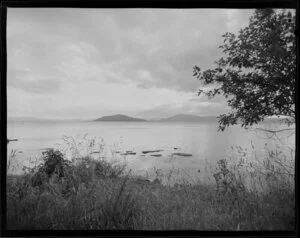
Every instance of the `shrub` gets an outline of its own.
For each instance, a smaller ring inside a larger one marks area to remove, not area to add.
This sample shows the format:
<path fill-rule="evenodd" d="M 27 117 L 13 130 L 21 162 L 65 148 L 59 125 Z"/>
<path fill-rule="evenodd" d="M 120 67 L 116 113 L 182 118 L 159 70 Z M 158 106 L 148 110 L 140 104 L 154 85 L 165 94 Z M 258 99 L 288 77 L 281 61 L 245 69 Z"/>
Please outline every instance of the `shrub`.
<path fill-rule="evenodd" d="M 65 159 L 63 155 L 60 151 L 52 149 L 48 149 L 50 150 L 47 150 L 42 153 L 43 159 L 43 163 L 38 166 L 38 167 L 33 169 L 34 173 L 32 177 L 32 182 L 33 186 L 40 186 L 51 177 L 55 175 L 60 179 L 66 176 L 67 171 L 71 169 L 72 167 L 71 162 Z"/>
<path fill-rule="evenodd" d="M 187 179 L 174 181 L 174 186 L 163 185 L 160 180 L 170 181 L 171 173 L 164 180 L 162 170 L 155 170 L 156 178 L 155 182 L 140 183 L 137 176 L 128 179 L 129 175 L 124 177 L 125 165 L 94 159 L 88 156 L 78 158 L 73 162 L 66 161 L 62 153 L 56 150 L 48 150 L 43 155 L 43 163 L 21 176 L 10 176 L 7 186 L 8 206 L 8 226 L 12 229 L 123 229 L 151 230 L 188 229 L 213 230 L 273 230 L 294 229 L 295 213 L 295 195 L 290 176 L 282 176 L 283 169 L 272 169 L 275 161 L 280 162 L 279 158 L 283 155 L 279 153 L 268 153 L 266 158 L 269 162 L 261 163 L 261 167 L 247 163 L 242 151 L 235 155 L 239 160 L 234 160 L 232 155 L 218 162 L 214 175 L 218 189 L 212 184 L 195 183 Z M 265 178 L 263 193 L 254 188 L 249 187 L 248 180 L 252 178 L 257 183 L 260 177 Z M 176 182 L 181 182 L 179 186 Z"/>

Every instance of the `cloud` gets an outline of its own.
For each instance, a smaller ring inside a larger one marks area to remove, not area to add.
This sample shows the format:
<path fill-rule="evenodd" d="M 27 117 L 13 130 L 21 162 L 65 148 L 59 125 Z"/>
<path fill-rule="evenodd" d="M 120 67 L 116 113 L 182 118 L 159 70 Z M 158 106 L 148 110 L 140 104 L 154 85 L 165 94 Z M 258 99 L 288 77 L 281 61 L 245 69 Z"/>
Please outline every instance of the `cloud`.
<path fill-rule="evenodd" d="M 10 43 L 9 52 L 13 56 L 17 50 L 23 49 L 23 63 L 27 64 L 27 67 L 36 70 L 37 66 L 43 65 L 42 70 L 46 70 L 46 65 L 59 70 L 65 67 L 65 71 L 76 72 L 81 79 L 97 77 L 86 72 L 93 72 L 109 78 L 107 82 L 121 82 L 130 80 L 136 83 L 137 87 L 144 88 L 169 88 L 180 91 L 194 91 L 198 83 L 192 76 L 192 68 L 196 64 L 203 68 L 210 67 L 221 54 L 218 47 L 222 42 L 221 35 L 228 30 L 235 31 L 242 25 L 247 23 L 250 10 L 166 9 L 56 9 L 29 10 L 10 9 L 9 16 L 8 42 Z M 140 77 L 139 72 L 145 69 L 152 75 L 146 80 Z M 27 27 L 28 31 L 17 32 L 15 28 Z M 32 37 L 31 33 L 35 33 L 36 37 Z M 16 58 L 11 56 L 14 63 Z M 24 41 L 26 46 L 21 46 Z"/>
<path fill-rule="evenodd" d="M 49 78 L 42 75 L 32 73 L 29 69 L 19 69 L 17 70 L 9 69 L 7 75 L 8 81 L 8 85 L 13 87 L 18 88 L 31 93 L 37 93 L 39 94 L 57 92 L 58 89 L 59 91 L 60 81 L 60 80 L 56 78 Z"/>
<path fill-rule="evenodd" d="M 156 10 L 145 13 L 150 19 L 155 17 L 156 20 L 152 20 L 145 21 L 145 25 L 141 26 L 136 25 L 133 29 L 123 32 L 122 45 L 120 48 L 121 55 L 125 55 L 134 58 L 131 65 L 128 65 L 126 73 L 135 79 L 142 81 L 136 85 L 141 88 L 169 88 L 180 91 L 194 91 L 198 83 L 192 76 L 192 68 L 196 64 L 203 68 L 211 67 L 214 61 L 218 59 L 221 55 L 221 50 L 217 47 L 222 44 L 222 40 L 221 35 L 228 30 L 233 30 L 237 31 L 240 28 L 235 24 L 227 25 L 227 20 L 232 21 L 232 15 L 236 14 L 234 11 L 229 17 L 225 10 L 215 10 L 215 14 L 205 10 L 201 11 L 192 10 L 186 11 L 179 10 L 169 11 L 154 11 Z M 140 78 L 139 71 L 147 68 L 151 75 L 147 80 Z M 127 18 L 125 16 L 121 25 L 125 24 Z M 246 11 L 247 14 L 236 16 L 240 17 L 250 14 Z M 245 25 L 246 19 L 242 18 Z M 127 35 L 131 35 L 131 37 L 123 37 Z M 210 24 L 206 24 L 209 20 Z M 119 25 L 117 20 L 117 26 Z"/>
<path fill-rule="evenodd" d="M 160 118 L 169 117 L 178 114 L 190 114 L 206 116 L 217 115 L 221 113 L 226 113 L 230 110 L 225 101 L 206 101 L 200 98 L 199 98 L 198 102 L 195 98 L 191 98 L 184 101 L 178 102 L 169 103 L 157 106 L 150 109 L 142 111 L 136 114 L 137 116 L 147 118 L 149 119 L 154 118 Z"/>
<path fill-rule="evenodd" d="M 124 112 L 140 113 L 144 115 L 163 115 L 167 112 L 171 114 L 182 111 L 200 113 L 205 111 L 217 114 L 223 104 L 224 98 L 217 98 L 206 105 L 207 98 L 201 98 L 201 103 L 190 101 L 192 94 L 196 94 L 199 87 L 199 81 L 193 77 L 193 66 L 197 65 L 204 70 L 213 66 L 213 62 L 223 55 L 218 46 L 222 44 L 222 35 L 228 31 L 236 33 L 240 28 L 246 25 L 253 10 L 249 9 L 240 10 L 220 9 L 63 9 L 9 8 L 8 12 L 7 29 L 8 75 L 7 79 L 8 89 L 8 94 L 15 95 L 17 89 L 39 95 L 40 100 L 49 104 L 47 113 L 68 117 L 74 115 L 76 110 L 83 107 L 86 114 L 93 116 L 96 109 L 98 114 L 109 112 L 116 112 L 124 107 Z M 10 106 L 17 110 L 19 102 L 10 101 Z M 39 107 L 32 98 L 23 98 L 29 102 Z M 28 113 L 34 112 L 32 107 L 28 107 Z"/>

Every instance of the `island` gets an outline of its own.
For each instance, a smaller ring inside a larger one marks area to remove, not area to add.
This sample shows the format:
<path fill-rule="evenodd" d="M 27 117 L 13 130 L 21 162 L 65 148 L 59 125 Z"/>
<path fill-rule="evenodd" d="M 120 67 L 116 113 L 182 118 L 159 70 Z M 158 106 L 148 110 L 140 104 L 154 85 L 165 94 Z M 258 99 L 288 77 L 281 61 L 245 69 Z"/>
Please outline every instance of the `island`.
<path fill-rule="evenodd" d="M 127 121 L 145 121 L 147 120 L 136 118 L 130 117 L 125 115 L 119 114 L 115 115 L 109 116 L 104 116 L 95 120 L 96 121 L 124 121 L 122 122 Z"/>

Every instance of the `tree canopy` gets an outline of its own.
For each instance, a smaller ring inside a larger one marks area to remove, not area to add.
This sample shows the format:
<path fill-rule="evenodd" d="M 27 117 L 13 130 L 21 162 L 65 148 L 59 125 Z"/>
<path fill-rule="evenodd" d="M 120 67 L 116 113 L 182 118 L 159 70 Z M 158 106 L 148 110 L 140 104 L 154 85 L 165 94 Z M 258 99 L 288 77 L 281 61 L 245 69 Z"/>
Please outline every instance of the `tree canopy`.
<path fill-rule="evenodd" d="M 223 94 L 232 110 L 227 114 L 223 114 L 219 115 L 219 129 L 224 130 L 227 126 L 236 124 L 240 121 L 243 127 L 250 126 L 263 120 L 268 116 L 287 116 L 295 118 L 295 93 L 296 71 L 296 42 L 295 29 L 296 21 L 295 16 L 289 11 L 284 10 L 280 11 L 271 9 L 257 9 L 251 17 L 248 26 L 240 30 L 238 35 L 228 32 L 222 36 L 224 39 L 224 43 L 221 47 L 225 56 L 215 62 L 217 67 L 203 71 L 197 66 L 194 67 L 194 77 L 200 80 L 203 86 L 211 85 L 214 89 L 208 90 L 200 89 L 198 95 L 203 94 L 211 98 L 215 97 L 218 94 Z"/>

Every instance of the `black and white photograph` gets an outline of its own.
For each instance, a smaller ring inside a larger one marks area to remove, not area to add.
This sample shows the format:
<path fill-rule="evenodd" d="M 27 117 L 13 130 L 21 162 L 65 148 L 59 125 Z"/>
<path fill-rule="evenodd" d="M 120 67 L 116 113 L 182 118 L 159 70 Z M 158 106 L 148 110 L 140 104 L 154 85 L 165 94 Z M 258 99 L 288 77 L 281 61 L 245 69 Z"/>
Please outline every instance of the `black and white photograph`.
<path fill-rule="evenodd" d="M 6 225 L 8 230 L 78 230 L 193 231 L 295 231 L 296 210 L 295 180 L 296 128 L 296 8 L 112 8 L 8 7 L 6 23 L 6 50 L 7 54 L 6 89 L 7 112 L 6 209 Z"/>

